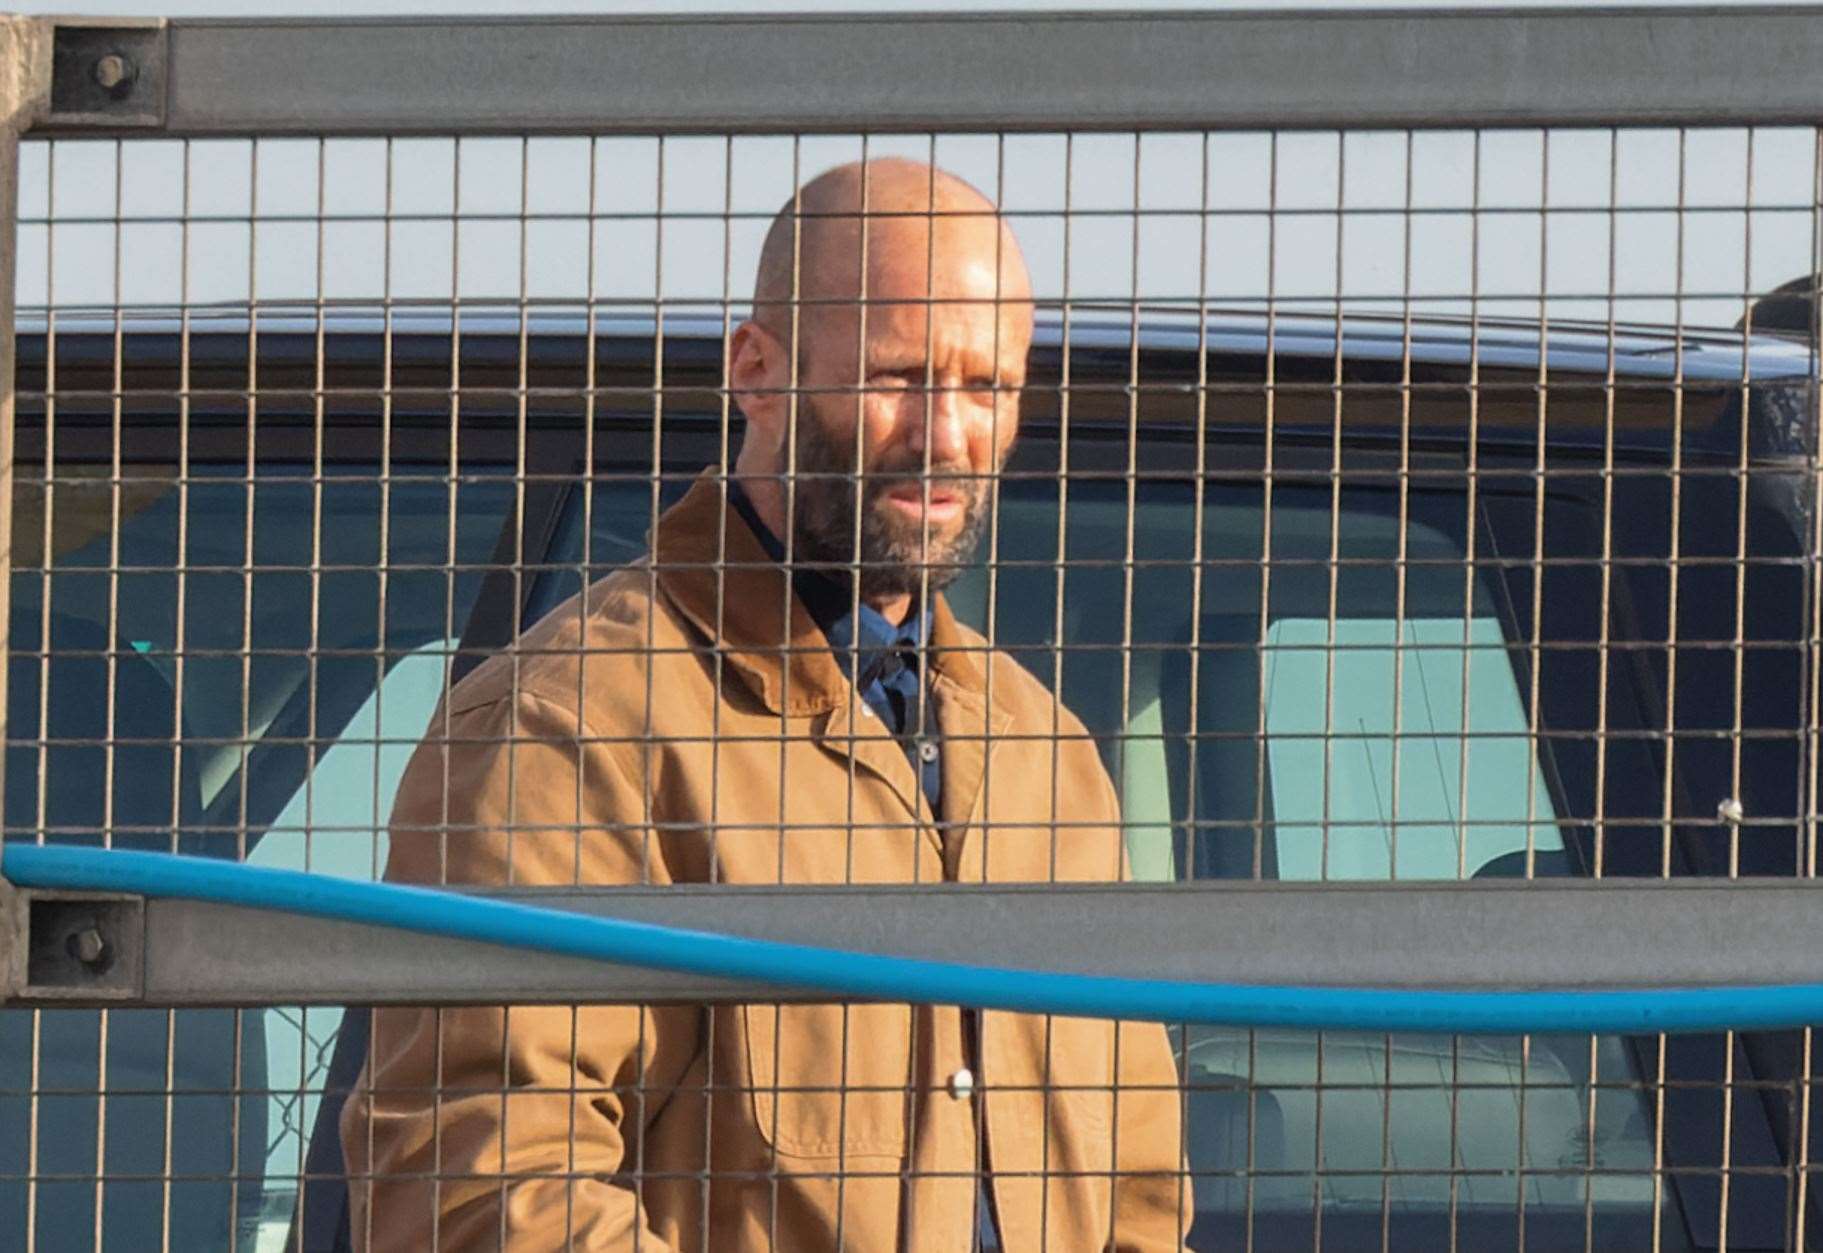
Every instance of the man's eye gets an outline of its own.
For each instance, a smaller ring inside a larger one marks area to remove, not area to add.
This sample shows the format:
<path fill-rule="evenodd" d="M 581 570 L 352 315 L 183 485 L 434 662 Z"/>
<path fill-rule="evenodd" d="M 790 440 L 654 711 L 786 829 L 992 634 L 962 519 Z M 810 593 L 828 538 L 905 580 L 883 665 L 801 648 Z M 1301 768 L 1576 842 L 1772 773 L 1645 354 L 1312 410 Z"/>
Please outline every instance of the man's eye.
<path fill-rule="evenodd" d="M 872 374 L 868 377 L 867 386 L 873 389 L 903 388 L 913 385 L 911 371 L 884 371 Z"/>

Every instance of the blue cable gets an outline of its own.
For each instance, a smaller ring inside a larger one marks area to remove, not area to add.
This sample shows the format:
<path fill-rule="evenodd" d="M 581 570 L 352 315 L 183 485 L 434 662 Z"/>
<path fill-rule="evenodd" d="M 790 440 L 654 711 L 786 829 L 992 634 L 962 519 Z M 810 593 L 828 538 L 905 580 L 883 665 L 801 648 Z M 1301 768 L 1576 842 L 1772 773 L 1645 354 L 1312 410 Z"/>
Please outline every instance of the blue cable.
<path fill-rule="evenodd" d="M 357 881 L 195 857 L 54 845 L 9 844 L 4 847 L 3 876 L 19 887 L 114 892 L 190 899 L 391 927 L 424 934 L 707 976 L 741 978 L 871 1000 L 948 1004 L 1036 1013 L 1234 1026 L 1390 1032 L 1619 1034 L 1788 1028 L 1823 1023 L 1823 984 L 1601 991 L 1433 991 L 1199 983 L 988 967 L 836 950 L 611 919 L 416 886 Z"/>

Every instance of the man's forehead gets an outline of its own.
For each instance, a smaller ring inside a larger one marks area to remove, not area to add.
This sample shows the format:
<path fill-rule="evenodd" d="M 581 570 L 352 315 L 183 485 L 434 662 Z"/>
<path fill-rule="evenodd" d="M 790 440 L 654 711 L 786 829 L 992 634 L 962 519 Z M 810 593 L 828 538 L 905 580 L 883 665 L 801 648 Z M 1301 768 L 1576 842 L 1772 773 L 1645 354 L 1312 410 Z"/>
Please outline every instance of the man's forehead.
<path fill-rule="evenodd" d="M 919 366 L 931 358 L 966 371 L 984 373 L 1009 370 L 1022 361 L 1030 343 L 1030 314 L 1013 302 L 985 300 L 950 300 L 893 302 L 869 300 L 863 317 L 859 303 L 842 310 L 840 315 L 823 317 L 810 324 L 807 338 L 816 342 L 818 356 L 850 362 L 862 357 L 870 368 L 905 368 Z M 932 309 L 939 314 L 933 319 L 927 316 Z"/>
<path fill-rule="evenodd" d="M 912 299 L 951 295 L 987 297 L 1024 294 L 1023 258 L 993 215 L 976 215 L 971 223 L 941 223 L 932 228 L 921 222 L 894 219 L 883 228 L 858 232 L 845 239 L 820 238 L 803 268 L 798 289 L 828 298 L 855 296 Z"/>
<path fill-rule="evenodd" d="M 1029 323 L 1031 312 L 1029 289 L 1017 257 L 982 250 L 938 252 L 922 247 L 889 255 L 877 254 L 865 270 L 865 281 L 853 268 L 803 292 L 819 312 L 819 322 L 840 333 L 852 336 L 854 323 L 863 318 L 878 332 L 910 331 L 921 335 L 929 314 L 936 310 L 940 320 L 976 324 L 991 339 L 997 322 Z"/>

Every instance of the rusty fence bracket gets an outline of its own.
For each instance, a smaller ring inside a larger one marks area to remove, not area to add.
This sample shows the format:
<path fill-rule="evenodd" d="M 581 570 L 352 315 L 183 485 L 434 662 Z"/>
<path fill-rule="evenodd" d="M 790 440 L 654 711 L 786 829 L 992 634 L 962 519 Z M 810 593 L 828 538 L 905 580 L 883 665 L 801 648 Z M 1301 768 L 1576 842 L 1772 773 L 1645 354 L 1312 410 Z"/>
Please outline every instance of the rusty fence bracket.
<path fill-rule="evenodd" d="M 168 97 L 168 29 L 165 19 L 82 18 L 58 17 L 51 22 L 48 97 L 42 124 L 45 129 L 68 130 L 98 129 L 110 132 L 163 127 Z"/>
<path fill-rule="evenodd" d="M 29 940 L 26 894 L 0 878 L 0 1007 L 19 997 L 25 986 Z"/>
<path fill-rule="evenodd" d="M 19 148 L 20 137 L 43 120 L 48 111 L 50 87 L 50 22 L 45 19 L 0 15 L 0 624 L 10 616 L 14 431 L 15 314 Z M 4 842 L 0 840 L 0 1003 L 17 994 L 24 984 L 27 959 L 25 897 L 4 882 Z M 7 666 L 0 664 L 0 742 L 4 742 Z M 4 788 L 4 755 L 0 753 L 0 789 Z"/>

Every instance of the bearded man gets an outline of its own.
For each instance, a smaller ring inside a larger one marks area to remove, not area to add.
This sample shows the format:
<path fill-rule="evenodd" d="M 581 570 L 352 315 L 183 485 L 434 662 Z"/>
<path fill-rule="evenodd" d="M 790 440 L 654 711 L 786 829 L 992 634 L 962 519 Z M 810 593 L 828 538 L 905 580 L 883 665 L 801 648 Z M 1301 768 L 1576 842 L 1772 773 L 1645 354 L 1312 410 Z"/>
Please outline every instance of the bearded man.
<path fill-rule="evenodd" d="M 961 180 L 913 161 L 882 160 L 836 168 L 804 186 L 775 222 L 762 251 L 752 316 L 731 337 L 728 375 L 746 424 L 733 474 L 708 472 L 657 522 L 650 561 L 610 574 L 526 632 L 513 657 L 493 657 L 455 687 L 404 776 L 393 815 L 388 878 L 438 884 L 906 883 L 1116 880 L 1126 872 L 1117 799 L 1091 739 L 1036 679 L 951 616 L 941 590 L 973 557 L 1016 426 L 1032 325 L 1031 287 L 1016 241 L 991 204 Z M 378 1009 L 366 1069 L 342 1116 L 355 1245 L 370 1249 L 928 1251 L 1181 1249 L 1191 1207 L 1181 1154 L 1178 1080 L 1163 1027 L 943 1007 L 750 1005 Z"/>

